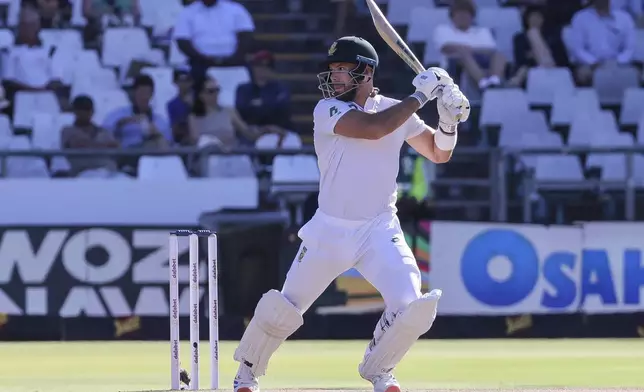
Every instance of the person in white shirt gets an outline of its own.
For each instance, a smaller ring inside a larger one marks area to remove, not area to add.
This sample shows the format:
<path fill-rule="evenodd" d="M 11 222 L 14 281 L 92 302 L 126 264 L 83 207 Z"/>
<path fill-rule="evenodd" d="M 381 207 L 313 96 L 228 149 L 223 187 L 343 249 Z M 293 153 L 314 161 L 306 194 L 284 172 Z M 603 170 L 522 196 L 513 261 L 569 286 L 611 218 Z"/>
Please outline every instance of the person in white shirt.
<path fill-rule="evenodd" d="M 454 0 L 450 6 L 449 14 L 451 19 L 450 23 L 437 26 L 434 31 L 433 39 L 435 45 L 445 57 L 442 66 L 449 67 L 450 72 L 455 72 L 450 65 L 454 63 L 463 68 L 468 75 L 483 89 L 500 85 L 503 80 L 507 61 L 497 48 L 496 42 L 490 29 L 473 25 L 476 14 L 476 8 L 472 0 Z"/>
<path fill-rule="evenodd" d="M 39 37 L 41 29 L 39 13 L 34 9 L 29 7 L 24 7 L 21 11 L 15 45 L 9 50 L 3 62 L 3 77 L 8 87 L 8 92 L 12 98 L 16 91 L 24 91 L 39 92 L 56 89 L 61 86 L 60 76 L 52 65 L 52 57 L 56 48 L 43 45 Z"/>
<path fill-rule="evenodd" d="M 312 219 L 301 228 L 298 234 L 302 243 L 281 291 L 271 290 L 263 295 L 234 355 L 234 359 L 240 363 L 234 382 L 234 392 L 259 392 L 258 378 L 265 374 L 269 359 L 282 342 L 303 324 L 302 316 L 335 278 L 348 269 L 356 268 L 383 296 L 386 308 L 376 328 L 359 369 L 360 376 L 372 383 L 375 392 L 401 392 L 400 386 L 391 372 L 417 339 L 429 330 L 435 318 L 441 290 L 422 295 L 420 273 L 412 251 L 406 243 L 396 213 L 397 178 L 401 146 L 406 142 L 418 152 L 436 164 L 449 161 L 457 140 L 457 125 L 469 117 L 469 102 L 443 68 L 433 68 L 418 75 L 413 81 L 416 92 L 401 101 L 381 95 L 374 85 L 374 74 L 378 65 L 378 55 L 370 43 L 359 37 L 343 37 L 332 43 L 326 61 L 327 69 L 318 76 L 323 97 L 314 109 L 314 141 L 320 172 L 319 208 Z M 439 125 L 436 130 L 427 126 L 415 112 L 432 99 L 438 99 Z"/>
<path fill-rule="evenodd" d="M 568 48 L 571 54 L 575 69 L 575 76 L 578 84 L 585 86 L 591 85 L 594 71 L 599 66 L 613 67 L 621 65 L 628 65 L 632 62 L 635 49 L 636 29 L 631 15 L 624 11 L 612 8 L 610 0 L 592 0 L 592 6 L 579 11 L 574 16 L 571 23 L 571 33 L 568 42 Z"/>
<path fill-rule="evenodd" d="M 196 90 L 200 89 L 205 79 L 206 72 L 209 67 L 236 66 L 245 64 L 245 56 L 249 51 L 253 32 L 255 28 L 254 23 L 250 14 L 243 5 L 231 0 L 197 0 L 183 9 L 178 18 L 173 31 L 173 37 L 177 42 L 178 49 L 188 57 Z"/>

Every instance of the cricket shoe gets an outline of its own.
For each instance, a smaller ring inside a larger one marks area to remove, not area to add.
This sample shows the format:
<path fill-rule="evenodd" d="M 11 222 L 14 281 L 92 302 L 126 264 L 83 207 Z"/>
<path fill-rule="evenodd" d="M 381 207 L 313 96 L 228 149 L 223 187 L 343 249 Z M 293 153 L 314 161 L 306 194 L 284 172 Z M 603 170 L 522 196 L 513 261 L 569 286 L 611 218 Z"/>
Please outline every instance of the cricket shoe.
<path fill-rule="evenodd" d="M 234 392 L 260 392 L 258 380 L 254 375 L 249 367 L 244 364 L 240 364 L 239 368 L 234 380 L 233 387 Z"/>
<path fill-rule="evenodd" d="M 185 369 L 181 369 L 180 372 L 180 382 L 186 386 L 181 386 L 182 391 L 183 390 L 189 388 L 189 387 L 191 380 L 191 379 L 188 373 Z"/>
<path fill-rule="evenodd" d="M 391 373 L 383 373 L 383 374 L 367 379 L 372 383 L 374 388 L 374 392 L 401 392 L 400 385 L 395 378 Z"/>

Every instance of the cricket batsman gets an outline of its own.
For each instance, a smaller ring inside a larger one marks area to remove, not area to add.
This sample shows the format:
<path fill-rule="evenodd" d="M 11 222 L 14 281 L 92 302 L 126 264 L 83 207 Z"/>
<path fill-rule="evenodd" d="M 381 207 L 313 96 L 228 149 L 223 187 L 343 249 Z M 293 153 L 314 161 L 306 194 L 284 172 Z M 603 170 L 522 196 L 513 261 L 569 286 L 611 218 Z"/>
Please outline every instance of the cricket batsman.
<path fill-rule="evenodd" d="M 469 102 L 444 69 L 432 68 L 413 78 L 414 93 L 400 102 L 382 95 L 374 85 L 374 76 L 379 64 L 378 54 L 370 43 L 359 37 L 349 36 L 336 40 L 328 51 L 325 70 L 318 75 L 319 87 L 323 96 L 314 109 L 314 143 L 320 171 L 319 207 L 313 218 L 302 227 L 298 233 L 302 243 L 281 291 L 271 290 L 263 295 L 234 355 L 234 359 L 240 363 L 234 382 L 234 392 L 260 392 L 258 378 L 265 374 L 270 358 L 282 343 L 303 324 L 303 315 L 334 279 L 353 267 L 381 293 L 386 306 L 358 369 L 360 376 L 372 384 L 375 392 L 401 392 L 401 387 L 391 372 L 419 337 L 430 329 L 435 319 L 441 291 L 436 289 L 427 294 L 421 294 L 421 277 L 414 255 L 406 243 L 396 214 L 397 182 L 400 149 L 405 142 L 433 163 L 448 162 L 457 142 L 457 124 L 467 120 L 470 110 Z M 414 113 L 432 99 L 438 99 L 439 125 L 436 130 L 428 126 Z"/>

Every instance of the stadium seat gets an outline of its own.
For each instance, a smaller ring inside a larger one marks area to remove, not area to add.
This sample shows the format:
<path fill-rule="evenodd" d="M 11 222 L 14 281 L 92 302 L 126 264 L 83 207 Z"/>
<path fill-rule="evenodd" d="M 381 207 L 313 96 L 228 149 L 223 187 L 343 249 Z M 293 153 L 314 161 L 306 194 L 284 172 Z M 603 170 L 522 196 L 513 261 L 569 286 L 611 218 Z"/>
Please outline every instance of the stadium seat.
<path fill-rule="evenodd" d="M 168 65 L 175 67 L 184 66 L 188 64 L 188 60 L 186 56 L 180 51 L 177 45 L 175 39 L 170 42 Z"/>
<path fill-rule="evenodd" d="M 622 181 L 626 179 L 626 154 L 588 154 L 586 161 L 586 169 L 597 167 L 601 169 L 601 179 L 611 181 Z"/>
<path fill-rule="evenodd" d="M 215 177 L 219 178 L 224 177 L 242 177 L 246 178 L 250 177 L 254 178 L 256 177 L 254 168 L 250 157 L 246 155 L 213 155 L 208 158 L 208 163 L 206 177 Z"/>
<path fill-rule="evenodd" d="M 633 60 L 639 62 L 644 62 L 644 29 L 636 29 L 635 46 L 633 57 Z"/>
<path fill-rule="evenodd" d="M 580 181 L 584 179 L 582 168 L 578 157 L 566 155 L 542 155 L 537 157 L 535 171 L 535 179 L 542 181 Z"/>
<path fill-rule="evenodd" d="M 624 96 L 624 91 L 630 87 L 638 87 L 640 75 L 636 67 L 628 66 L 620 66 L 618 67 L 599 67 L 594 71 L 593 82 L 593 88 L 595 88 L 600 98 L 600 103 L 612 105 L 617 105 L 621 103 Z"/>
<path fill-rule="evenodd" d="M 121 87 L 117 79 L 116 73 L 112 69 L 104 68 L 100 68 L 84 73 L 80 73 L 76 75 L 72 83 L 70 93 L 70 98 L 74 98 L 80 95 L 91 95 L 96 91 L 102 91 L 121 90 Z"/>
<path fill-rule="evenodd" d="M 135 59 L 147 59 L 151 50 L 150 43 L 147 35 L 143 29 L 137 28 L 119 27 L 117 28 L 110 28 L 106 29 L 103 36 L 102 49 L 102 64 L 106 66 L 115 67 L 121 67 L 125 66 Z"/>
<path fill-rule="evenodd" d="M 316 188 L 319 181 L 319 171 L 315 157 L 308 155 L 297 155 L 293 156 L 277 155 L 273 161 L 272 180 L 273 187 L 293 187 L 297 188 L 301 186 L 309 186 L 314 185 Z"/>
<path fill-rule="evenodd" d="M 207 72 L 208 76 L 217 80 L 221 88 L 219 95 L 219 104 L 225 107 L 234 107 L 235 105 L 237 89 L 239 85 L 250 81 L 250 76 L 246 67 L 229 67 L 225 68 L 215 67 L 210 67 Z"/>
<path fill-rule="evenodd" d="M 522 89 L 489 89 L 484 92 L 483 96 L 480 121 L 480 126 L 499 126 L 503 124 L 505 120 L 513 116 L 521 117 L 529 111 L 529 107 L 527 97 L 525 93 Z"/>
<path fill-rule="evenodd" d="M 187 179 L 189 176 L 185 167 L 181 159 L 177 156 L 143 156 L 139 159 L 138 166 L 138 174 L 137 178 L 140 180 L 153 180 L 158 179 L 162 180 L 167 179 Z"/>
<path fill-rule="evenodd" d="M 567 68 L 530 68 L 527 79 L 527 97 L 530 105 L 547 106 L 552 106 L 556 92 L 560 91 L 565 92 L 571 92 L 575 90 L 575 85 L 571 71 Z"/>
<path fill-rule="evenodd" d="M 614 113 L 610 111 L 604 110 L 578 114 L 572 121 L 569 134 L 568 145 L 573 145 L 577 146 L 581 145 L 602 147 L 603 146 L 629 146 L 633 144 L 631 136 L 627 134 L 620 133 L 617 124 Z"/>
<path fill-rule="evenodd" d="M 161 2 L 153 0 L 140 0 L 142 3 L 146 1 L 153 4 L 156 10 L 156 14 L 154 16 L 154 21 L 152 27 L 152 36 L 168 36 L 171 32 L 179 16 L 183 9 L 183 6 L 180 0 L 168 0 Z"/>
<path fill-rule="evenodd" d="M 409 24 L 412 10 L 417 7 L 434 7 L 434 0 L 389 0 L 387 12 L 387 18 L 392 25 L 405 25 Z"/>
<path fill-rule="evenodd" d="M 56 73 L 62 76 L 62 82 L 67 85 L 71 85 L 76 77 L 80 76 L 85 77 L 89 75 L 93 75 L 95 71 L 103 68 L 95 50 L 83 50 L 70 52 L 58 51 L 53 55 L 53 63 L 52 67 L 56 69 Z"/>
<path fill-rule="evenodd" d="M 601 109 L 597 92 L 591 88 L 578 88 L 573 91 L 556 91 L 552 105 L 551 122 L 552 126 L 569 126 L 573 120 L 578 114 L 582 114 L 599 111 Z"/>
<path fill-rule="evenodd" d="M 496 40 L 498 49 L 506 58 L 509 62 L 514 63 L 513 38 L 515 34 L 523 31 L 521 16 L 519 10 L 513 7 L 482 7 L 478 9 L 476 19 L 478 25 L 492 29 Z"/>
<path fill-rule="evenodd" d="M 520 117 L 511 117 L 504 121 L 501 131 L 499 142 L 500 146 L 515 147 L 562 147 L 561 137 L 557 133 L 551 132 L 548 126 L 546 118 L 544 113 L 540 111 L 529 111 Z"/>
<path fill-rule="evenodd" d="M 275 149 L 280 148 L 279 144 L 280 135 L 274 134 L 264 134 L 257 139 L 254 146 L 258 149 Z M 300 138 L 297 134 L 289 131 L 282 142 L 281 148 L 297 149 L 302 147 L 302 142 Z"/>
<path fill-rule="evenodd" d="M 30 128 L 33 123 L 33 118 L 35 114 L 40 113 L 58 114 L 60 111 L 58 100 L 53 92 L 30 92 L 20 91 L 16 93 L 14 101 L 14 115 L 13 122 L 14 128 Z"/>
<path fill-rule="evenodd" d="M 475 3 L 477 7 L 498 7 L 499 5 L 498 1 L 496 0 L 475 0 Z"/>
<path fill-rule="evenodd" d="M 414 7 L 410 15 L 408 32 L 407 33 L 407 42 L 433 42 L 433 33 L 436 26 L 443 24 L 449 23 L 448 8 L 434 8 L 426 5 L 421 7 Z"/>
<path fill-rule="evenodd" d="M 644 118 L 644 88 L 630 87 L 625 90 L 621 106 L 620 119 L 620 124 L 630 126 L 636 126 L 639 122 L 641 118 Z"/>
<path fill-rule="evenodd" d="M 72 7 L 72 13 L 71 24 L 74 26 L 85 26 L 87 22 L 86 18 L 83 15 L 83 0 L 70 0 Z"/>
<path fill-rule="evenodd" d="M 94 112 L 93 121 L 97 124 L 102 124 L 107 116 L 113 111 L 120 108 L 130 105 L 130 101 L 126 92 L 120 89 L 108 90 L 105 91 L 97 89 L 92 92 L 90 96 L 94 103 Z"/>
<path fill-rule="evenodd" d="M 49 172 L 45 161 L 43 158 L 33 157 L 17 157 L 8 157 L 5 162 L 6 162 L 5 172 L 7 177 L 18 178 L 40 178 L 49 177 Z M 19 151 L 24 150 L 31 150 L 32 148 L 30 141 L 26 136 L 13 136 L 10 140 L 8 146 L 9 150 Z"/>
<path fill-rule="evenodd" d="M 39 35 L 44 46 L 56 47 L 56 49 L 67 52 L 72 51 L 83 51 L 83 40 L 80 32 L 72 29 L 43 29 Z"/>
<path fill-rule="evenodd" d="M 14 39 L 15 41 L 14 35 L 12 31 L 7 29 L 0 29 L 0 49 L 7 49 L 13 46 L 14 44 Z"/>

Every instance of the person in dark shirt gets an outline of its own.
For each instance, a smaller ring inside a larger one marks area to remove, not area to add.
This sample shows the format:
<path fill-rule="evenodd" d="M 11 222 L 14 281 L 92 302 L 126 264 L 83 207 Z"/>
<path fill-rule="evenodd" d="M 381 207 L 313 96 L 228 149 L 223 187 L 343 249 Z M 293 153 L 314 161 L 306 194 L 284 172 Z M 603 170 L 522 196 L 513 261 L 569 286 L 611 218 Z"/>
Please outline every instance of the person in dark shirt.
<path fill-rule="evenodd" d="M 528 6 L 524 12 L 523 17 L 523 24 L 524 30 L 514 36 L 513 42 L 516 67 L 514 76 L 508 80 L 508 84 L 512 86 L 523 86 L 526 80 L 530 68 L 537 67 L 549 68 L 556 67 L 565 67 L 569 65 L 566 49 L 559 33 L 554 33 L 550 30 L 544 29 L 544 8 L 537 6 Z"/>
<path fill-rule="evenodd" d="M 262 133 L 276 133 L 284 135 L 288 130 L 292 129 L 290 114 L 291 95 L 286 85 L 274 79 L 274 56 L 268 51 L 261 51 L 252 56 L 251 64 L 252 81 L 238 86 L 236 97 L 236 107 L 242 119 L 250 125 L 258 126 Z"/>
<path fill-rule="evenodd" d="M 188 117 L 192 110 L 193 102 L 193 80 L 189 70 L 183 69 L 175 69 L 173 75 L 174 83 L 177 88 L 177 95 L 167 103 L 167 108 L 168 116 L 172 129 L 174 141 L 180 145 L 190 145 L 188 126 Z"/>

